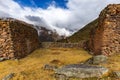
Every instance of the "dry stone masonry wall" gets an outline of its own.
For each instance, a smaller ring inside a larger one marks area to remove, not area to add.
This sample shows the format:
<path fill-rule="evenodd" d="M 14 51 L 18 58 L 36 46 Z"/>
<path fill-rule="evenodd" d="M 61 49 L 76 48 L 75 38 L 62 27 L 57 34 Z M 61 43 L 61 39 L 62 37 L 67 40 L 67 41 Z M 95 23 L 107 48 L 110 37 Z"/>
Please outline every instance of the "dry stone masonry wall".
<path fill-rule="evenodd" d="M 95 30 L 93 30 L 91 34 L 90 45 L 91 51 L 95 53 L 94 54 L 98 55 L 99 54 L 110 55 L 118 53 L 120 53 L 120 4 L 111 4 L 107 6 L 101 13 L 99 17 L 99 20 L 98 25 Z"/>
<path fill-rule="evenodd" d="M 83 42 L 79 43 L 67 43 L 55 42 L 42 42 L 41 45 L 43 48 L 83 48 L 84 46 L 83 45 L 84 43 Z"/>
<path fill-rule="evenodd" d="M 14 57 L 13 43 L 11 38 L 11 34 L 9 33 L 11 33 L 9 25 L 9 22 L 1 20 L 0 21 L 0 57 L 7 57 L 5 56 L 10 57 Z"/>
<path fill-rule="evenodd" d="M 24 22 L 12 19 L 7 19 L 5 20 L 1 19 L 0 22 L 0 35 L 1 33 L 0 38 L 0 57 L 13 58 L 20 58 L 24 57 L 34 50 L 39 47 L 39 43 L 37 31 L 33 28 L 32 29 L 32 25 L 30 25 Z"/>

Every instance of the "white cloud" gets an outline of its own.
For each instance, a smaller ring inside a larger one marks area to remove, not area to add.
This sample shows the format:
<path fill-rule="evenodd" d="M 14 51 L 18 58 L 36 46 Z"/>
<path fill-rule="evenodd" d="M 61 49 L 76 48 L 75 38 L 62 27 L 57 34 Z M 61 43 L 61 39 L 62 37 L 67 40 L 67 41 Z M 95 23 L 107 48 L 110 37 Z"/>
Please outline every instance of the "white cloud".
<path fill-rule="evenodd" d="M 0 17 L 11 17 L 19 19 L 25 21 L 29 23 L 43 26 L 48 28 L 52 30 L 56 29 L 59 34 L 64 35 L 62 34 L 70 35 L 70 30 L 78 30 L 91 21 L 98 17 L 99 14 L 102 9 L 109 4 L 116 3 L 120 3 L 120 0 L 68 0 L 68 3 L 66 3 L 67 9 L 65 9 L 58 7 L 55 6 L 56 3 L 54 2 L 53 1 L 51 5 L 49 5 L 47 9 L 38 8 L 34 8 L 26 7 L 20 5 L 14 1 L 12 0 L 0 0 Z M 31 1 L 32 5 L 36 5 L 34 1 L 32 0 Z"/>

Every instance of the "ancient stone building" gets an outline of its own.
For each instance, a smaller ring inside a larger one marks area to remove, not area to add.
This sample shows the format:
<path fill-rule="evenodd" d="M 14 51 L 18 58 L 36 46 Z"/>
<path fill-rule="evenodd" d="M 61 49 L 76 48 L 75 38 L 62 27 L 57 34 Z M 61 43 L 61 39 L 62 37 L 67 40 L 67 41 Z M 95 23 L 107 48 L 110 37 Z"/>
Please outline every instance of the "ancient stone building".
<path fill-rule="evenodd" d="M 38 36 L 37 32 L 33 27 L 32 29 L 32 25 L 26 23 L 18 20 L 12 19 L 8 18 L 10 19 L 0 19 L 0 57 L 9 58 L 20 58 L 24 57 L 37 48 L 38 48 L 39 44 Z"/>
<path fill-rule="evenodd" d="M 103 10 L 99 16 L 98 25 L 93 31 L 91 31 L 90 47 L 91 51 L 95 54 L 97 55 L 99 54 L 110 55 L 120 53 L 120 4 L 111 4 L 109 5 Z"/>

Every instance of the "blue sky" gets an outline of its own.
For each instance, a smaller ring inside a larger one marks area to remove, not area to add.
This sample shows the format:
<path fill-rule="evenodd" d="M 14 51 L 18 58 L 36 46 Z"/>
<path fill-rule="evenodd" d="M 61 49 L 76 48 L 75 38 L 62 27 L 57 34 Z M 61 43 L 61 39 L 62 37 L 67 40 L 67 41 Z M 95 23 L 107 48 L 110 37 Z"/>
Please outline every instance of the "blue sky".
<path fill-rule="evenodd" d="M 48 6 L 52 4 L 56 4 L 57 7 L 66 8 L 66 6 L 67 0 L 13 0 L 15 1 L 21 5 L 24 6 L 32 7 L 37 8 L 37 7 L 44 8 L 44 9 L 48 7 Z"/>
<path fill-rule="evenodd" d="M 102 10 L 109 4 L 117 3 L 118 5 L 120 2 L 120 0 L 0 0 L 0 17 L 10 17 L 21 20 L 34 25 L 41 26 L 45 27 L 52 30 L 56 30 L 60 35 L 64 35 L 69 36 L 74 32 L 78 31 L 80 29 L 93 20 L 97 18 Z"/>

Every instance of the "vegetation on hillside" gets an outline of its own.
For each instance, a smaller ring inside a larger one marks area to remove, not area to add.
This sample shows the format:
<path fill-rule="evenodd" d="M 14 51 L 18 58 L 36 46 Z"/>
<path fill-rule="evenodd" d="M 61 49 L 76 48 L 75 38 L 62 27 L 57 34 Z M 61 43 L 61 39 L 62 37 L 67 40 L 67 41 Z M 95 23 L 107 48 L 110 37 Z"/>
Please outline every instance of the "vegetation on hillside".
<path fill-rule="evenodd" d="M 92 29 L 96 27 L 98 23 L 98 19 L 95 19 L 95 20 L 88 24 L 84 27 L 75 33 L 71 36 L 65 39 L 59 41 L 62 42 L 71 42 L 72 43 L 79 42 L 87 40 L 89 40 L 90 36 L 90 33 Z"/>

